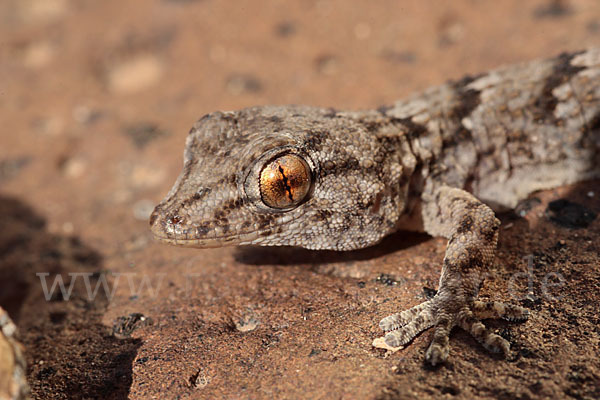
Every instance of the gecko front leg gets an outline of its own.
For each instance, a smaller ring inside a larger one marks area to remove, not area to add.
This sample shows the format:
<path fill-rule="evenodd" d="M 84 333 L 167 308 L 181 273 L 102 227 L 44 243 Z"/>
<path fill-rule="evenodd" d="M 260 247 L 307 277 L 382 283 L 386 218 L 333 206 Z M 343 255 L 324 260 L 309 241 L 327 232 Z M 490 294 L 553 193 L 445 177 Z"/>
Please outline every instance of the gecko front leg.
<path fill-rule="evenodd" d="M 468 332 L 489 351 L 508 354 L 510 345 L 505 339 L 489 331 L 480 320 L 487 318 L 502 318 L 513 321 L 527 319 L 529 311 L 521 307 L 497 302 L 483 302 L 476 299 L 485 274 L 493 262 L 497 243 L 500 222 L 489 207 L 464 190 L 443 186 L 430 196 L 425 196 L 423 204 L 423 219 L 425 230 L 432 235 L 446 237 L 448 241 L 437 294 L 431 299 L 403 312 L 386 317 L 379 323 L 382 329 L 388 332 L 384 340 L 389 346 L 396 347 L 406 344 L 422 331 L 431 327 L 435 329 L 432 341 L 426 353 L 426 361 L 433 365 L 443 362 L 448 356 L 450 331 L 457 325 Z"/>

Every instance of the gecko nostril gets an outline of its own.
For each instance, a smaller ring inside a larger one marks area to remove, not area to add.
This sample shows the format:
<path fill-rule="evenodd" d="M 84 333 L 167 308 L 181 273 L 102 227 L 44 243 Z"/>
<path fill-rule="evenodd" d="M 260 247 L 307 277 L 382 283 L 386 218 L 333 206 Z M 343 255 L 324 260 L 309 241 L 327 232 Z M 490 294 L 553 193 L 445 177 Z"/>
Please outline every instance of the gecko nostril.
<path fill-rule="evenodd" d="M 168 223 L 171 224 L 176 225 L 182 222 L 183 218 L 178 215 L 172 215 L 167 218 Z"/>

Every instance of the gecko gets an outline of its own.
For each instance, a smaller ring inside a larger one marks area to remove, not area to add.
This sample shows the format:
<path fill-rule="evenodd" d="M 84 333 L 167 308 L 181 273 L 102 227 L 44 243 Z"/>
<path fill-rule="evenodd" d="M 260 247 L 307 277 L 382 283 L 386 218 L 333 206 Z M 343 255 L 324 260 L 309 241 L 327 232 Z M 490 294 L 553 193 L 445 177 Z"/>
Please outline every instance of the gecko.
<path fill-rule="evenodd" d="M 509 342 L 486 327 L 481 321 L 492 317 L 521 322 L 528 318 L 529 310 L 518 305 L 478 299 L 478 293 L 495 256 L 500 223 L 494 212 L 510 209 L 534 191 L 600 177 L 600 48 L 562 54 L 553 58 L 512 65 L 431 88 L 393 104 L 372 110 L 350 111 L 304 106 L 258 106 L 230 112 L 213 112 L 196 121 L 186 139 L 183 170 L 164 200 L 155 208 L 149 219 L 152 232 L 159 240 L 173 245 L 203 248 L 238 245 L 285 246 L 346 251 L 374 245 L 396 230 L 422 231 L 448 240 L 436 295 L 420 304 L 382 319 L 378 326 L 385 332 L 385 343 L 393 348 L 407 344 L 427 328 L 435 329 L 424 359 L 433 366 L 445 362 L 449 353 L 449 334 L 455 326 L 464 329 L 489 351 L 509 355 Z"/>

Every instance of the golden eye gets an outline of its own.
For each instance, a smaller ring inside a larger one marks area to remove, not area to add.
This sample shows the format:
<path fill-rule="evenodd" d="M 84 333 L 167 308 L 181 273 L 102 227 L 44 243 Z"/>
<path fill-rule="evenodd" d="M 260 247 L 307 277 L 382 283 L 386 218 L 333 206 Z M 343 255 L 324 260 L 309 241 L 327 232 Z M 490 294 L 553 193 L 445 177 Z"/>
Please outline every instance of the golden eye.
<path fill-rule="evenodd" d="M 308 164 L 299 156 L 292 154 L 286 154 L 275 159 L 266 164 L 261 171 L 259 181 L 261 198 L 266 205 L 274 208 L 283 209 L 298 205 L 307 195 L 311 186 L 311 173 Z"/>

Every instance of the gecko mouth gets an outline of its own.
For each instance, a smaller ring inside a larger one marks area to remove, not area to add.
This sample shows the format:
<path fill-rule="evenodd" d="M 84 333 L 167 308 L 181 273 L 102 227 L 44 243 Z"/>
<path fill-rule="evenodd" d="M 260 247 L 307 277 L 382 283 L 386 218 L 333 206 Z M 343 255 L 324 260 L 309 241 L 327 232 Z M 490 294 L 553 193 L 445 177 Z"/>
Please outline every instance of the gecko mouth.
<path fill-rule="evenodd" d="M 151 230 L 155 238 L 162 242 L 182 247 L 207 248 L 214 248 L 218 247 L 253 244 L 261 235 L 261 230 L 257 229 L 249 232 L 226 232 L 224 228 L 214 224 L 207 224 L 200 226 L 183 227 L 181 216 L 167 216 L 162 213 L 159 206 L 153 212 L 149 220 Z M 211 229 L 206 228 L 207 225 L 212 225 Z"/>
<path fill-rule="evenodd" d="M 222 237 L 201 239 L 185 237 L 186 236 L 173 237 L 154 235 L 156 239 L 157 239 L 164 243 L 181 247 L 204 248 L 215 248 L 229 246 L 252 244 L 252 240 L 259 238 L 258 234 L 251 233 L 244 237 L 246 235 L 236 236 L 226 236 Z"/>
<path fill-rule="evenodd" d="M 248 245 L 253 244 L 254 240 L 260 237 L 260 232 L 239 233 L 235 235 L 226 235 L 220 236 L 199 238 L 193 233 L 180 232 L 180 233 L 167 234 L 161 229 L 159 230 L 152 229 L 155 238 L 164 243 L 181 247 L 206 248 L 213 248 L 240 245 Z"/>
<path fill-rule="evenodd" d="M 154 229 L 154 225 L 152 231 L 155 238 L 164 243 L 181 247 L 206 248 L 212 248 L 228 246 L 243 245 L 248 245 L 254 243 L 252 242 L 261 236 L 259 232 L 238 233 L 234 235 L 229 235 L 206 237 L 198 237 L 193 229 L 189 232 L 183 231 L 175 233 L 166 233 L 162 228 Z"/>

